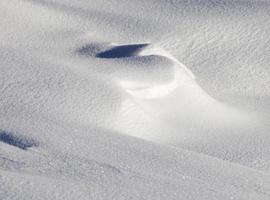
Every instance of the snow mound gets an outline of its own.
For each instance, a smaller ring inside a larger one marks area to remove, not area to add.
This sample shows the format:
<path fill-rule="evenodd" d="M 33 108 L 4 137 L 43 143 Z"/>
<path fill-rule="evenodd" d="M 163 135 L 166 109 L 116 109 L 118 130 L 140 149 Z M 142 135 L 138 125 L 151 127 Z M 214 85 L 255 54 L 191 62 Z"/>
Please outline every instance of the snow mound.
<path fill-rule="evenodd" d="M 185 81 L 194 79 L 193 74 L 183 65 L 165 51 L 155 46 L 148 43 L 119 45 L 114 44 L 112 45 L 106 45 L 106 43 L 93 43 L 79 48 L 76 52 L 82 56 L 89 57 L 93 57 L 107 59 L 114 59 L 109 62 L 116 63 L 108 69 L 108 67 L 104 70 L 104 74 L 109 75 L 115 80 L 120 83 L 121 86 L 133 96 L 143 98 L 157 98 L 168 94 L 181 84 L 185 84 Z"/>

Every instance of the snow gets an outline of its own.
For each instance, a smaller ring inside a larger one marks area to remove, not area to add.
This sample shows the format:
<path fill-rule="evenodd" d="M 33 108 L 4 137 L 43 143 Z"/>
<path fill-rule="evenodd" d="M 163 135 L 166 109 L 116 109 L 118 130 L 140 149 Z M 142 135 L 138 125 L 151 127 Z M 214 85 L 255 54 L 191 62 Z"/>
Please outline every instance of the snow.
<path fill-rule="evenodd" d="M 25 199 L 152 199 L 219 200 L 235 199 L 270 199 L 270 135 L 270 101 L 270 55 L 270 1 L 254 0 L 136 0 L 80 0 L 10 0 L 0 2 L 0 191 L 0 199 L 6 200 Z"/>

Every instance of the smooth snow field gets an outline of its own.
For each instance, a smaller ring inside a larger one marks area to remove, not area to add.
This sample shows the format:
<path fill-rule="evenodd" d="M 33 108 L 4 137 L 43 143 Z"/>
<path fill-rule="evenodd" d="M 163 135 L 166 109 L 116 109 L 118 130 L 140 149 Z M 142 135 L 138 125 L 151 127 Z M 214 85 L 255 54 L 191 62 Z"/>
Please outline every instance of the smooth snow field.
<path fill-rule="evenodd" d="M 7 200 L 162 200 L 270 200 L 270 0 L 0 0 L 0 200 Z"/>

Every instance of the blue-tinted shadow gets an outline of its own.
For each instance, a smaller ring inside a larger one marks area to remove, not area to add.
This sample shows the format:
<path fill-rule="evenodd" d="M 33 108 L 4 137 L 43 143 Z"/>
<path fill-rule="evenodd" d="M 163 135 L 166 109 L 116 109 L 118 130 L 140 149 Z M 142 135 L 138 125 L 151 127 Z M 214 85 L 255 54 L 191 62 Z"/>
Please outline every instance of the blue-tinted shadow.
<path fill-rule="evenodd" d="M 129 57 L 137 55 L 144 47 L 148 46 L 148 44 L 132 44 L 130 45 L 126 45 L 114 47 L 111 49 L 97 54 L 96 57 L 101 58 L 118 58 Z"/>
<path fill-rule="evenodd" d="M 24 136 L 17 136 L 11 133 L 3 131 L 0 131 L 0 142 L 6 143 L 6 144 L 14 146 L 24 150 L 26 150 L 31 147 L 36 146 L 37 146 L 37 142 L 31 139 L 23 137 Z"/>

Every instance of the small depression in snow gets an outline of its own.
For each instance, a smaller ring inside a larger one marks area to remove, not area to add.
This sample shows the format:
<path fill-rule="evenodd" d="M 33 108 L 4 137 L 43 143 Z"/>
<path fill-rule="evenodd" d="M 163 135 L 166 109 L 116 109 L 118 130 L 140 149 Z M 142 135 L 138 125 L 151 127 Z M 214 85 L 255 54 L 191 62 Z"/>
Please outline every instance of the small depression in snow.
<path fill-rule="evenodd" d="M 99 58 L 110 59 L 121 58 L 132 57 L 136 56 L 150 44 L 144 43 L 146 44 L 130 44 L 124 45 L 112 46 L 108 49 L 103 49 L 100 46 L 93 44 L 86 45 L 77 50 L 77 51 L 80 55 L 89 56 L 93 56 Z"/>
<path fill-rule="evenodd" d="M 27 149 L 35 146 L 38 146 L 38 143 L 34 140 L 21 135 L 16 135 L 10 132 L 2 131 L 0 131 L 0 142 L 2 142 L 9 145 L 19 148 L 23 150 L 29 150 Z"/>

